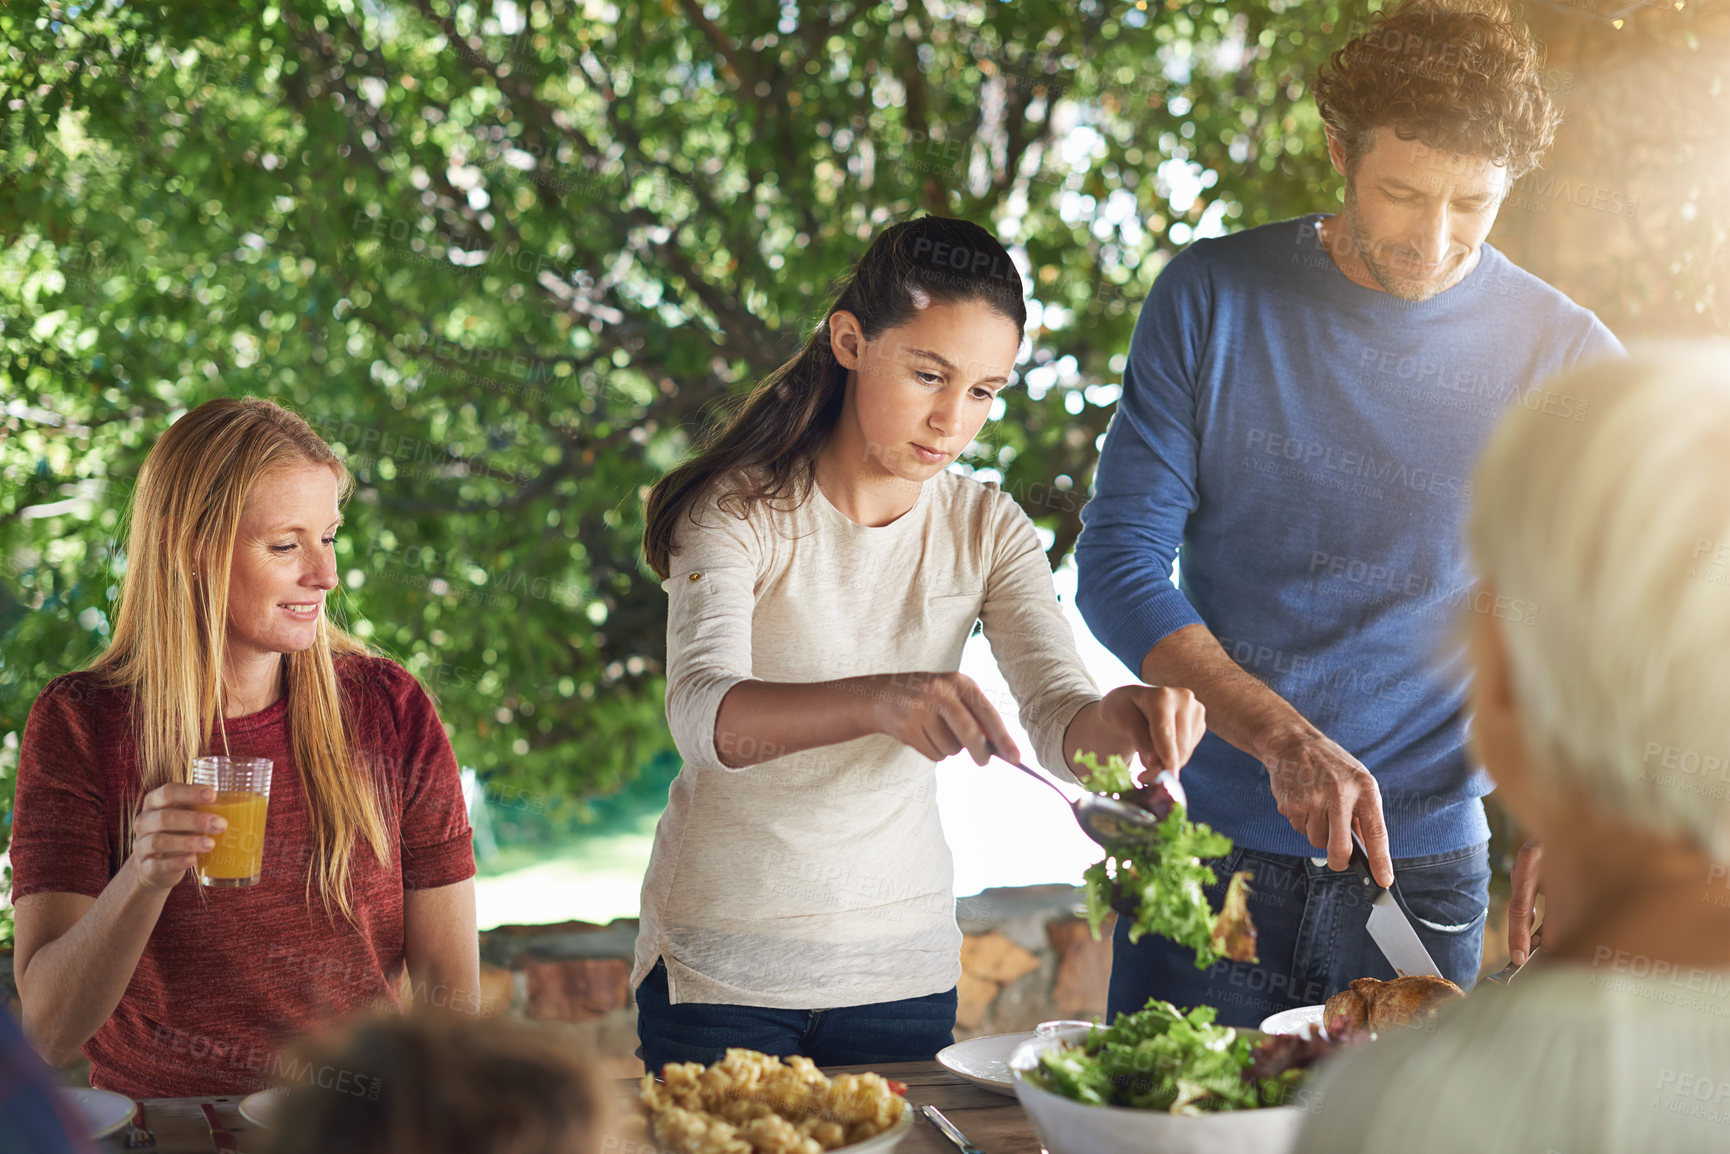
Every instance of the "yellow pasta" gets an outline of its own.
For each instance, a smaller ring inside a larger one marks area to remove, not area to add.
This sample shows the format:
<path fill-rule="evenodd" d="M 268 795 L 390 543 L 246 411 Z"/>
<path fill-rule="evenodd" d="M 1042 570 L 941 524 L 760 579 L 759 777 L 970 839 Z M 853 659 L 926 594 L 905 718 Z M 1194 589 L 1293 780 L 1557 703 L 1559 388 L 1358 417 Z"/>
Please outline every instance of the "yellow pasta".
<path fill-rule="evenodd" d="M 659 1080 L 650 1074 L 642 1079 L 640 1098 L 650 1114 L 657 1145 L 674 1154 L 816 1154 L 866 1140 L 888 1129 L 901 1117 L 906 1103 L 879 1074 L 841 1074 L 830 1080 L 805 1056 L 793 1056 L 786 1061 L 748 1049 L 732 1048 L 719 1063 L 706 1067 L 696 1063 L 668 1064 Z"/>

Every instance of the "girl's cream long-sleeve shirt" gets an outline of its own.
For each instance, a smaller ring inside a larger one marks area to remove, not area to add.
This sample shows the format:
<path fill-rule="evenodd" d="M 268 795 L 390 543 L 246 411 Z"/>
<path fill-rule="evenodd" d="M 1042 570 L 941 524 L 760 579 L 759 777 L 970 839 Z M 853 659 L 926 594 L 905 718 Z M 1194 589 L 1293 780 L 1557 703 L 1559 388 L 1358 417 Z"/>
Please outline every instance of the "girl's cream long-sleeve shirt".
<path fill-rule="evenodd" d="M 677 530 L 669 579 L 667 718 L 684 761 L 659 824 L 643 891 L 633 985 L 663 958 L 673 1001 L 813 1009 L 876 1003 L 942 992 L 958 982 L 961 937 L 954 914 L 953 866 L 936 807 L 934 762 L 888 736 L 876 735 L 728 769 L 716 747 L 734 741 L 737 756 L 759 756 L 751 736 L 715 733 L 723 696 L 740 681 L 810 683 L 875 674 L 955 671 L 975 622 L 980 622 L 1043 767 L 1073 782 L 1063 756 L 1063 735 L 1077 711 L 1099 698 L 1058 602 L 1045 554 L 1027 514 L 999 488 L 946 471 L 924 483 L 912 509 L 886 527 L 863 527 L 837 511 L 816 487 L 791 511 L 755 503 L 744 519 L 710 501 Z M 981 790 L 1009 767 L 991 762 L 978 770 Z"/>

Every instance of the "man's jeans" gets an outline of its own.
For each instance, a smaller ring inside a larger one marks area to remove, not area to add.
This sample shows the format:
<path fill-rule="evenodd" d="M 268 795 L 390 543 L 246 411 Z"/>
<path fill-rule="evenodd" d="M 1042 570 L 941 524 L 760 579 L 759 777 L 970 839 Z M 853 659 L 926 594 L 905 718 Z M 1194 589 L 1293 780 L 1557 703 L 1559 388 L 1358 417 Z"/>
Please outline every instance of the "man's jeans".
<path fill-rule="evenodd" d="M 1150 932 L 1130 945 L 1125 918 L 1117 921 L 1108 1003 L 1108 1021 L 1158 998 L 1185 1009 L 1204 1004 L 1216 1006 L 1221 1024 L 1253 1027 L 1274 1011 L 1319 1003 L 1360 977 L 1391 979 L 1397 976 L 1365 929 L 1371 902 L 1378 892 L 1352 871 L 1328 870 L 1324 859 L 1261 853 L 1239 849 L 1212 865 L 1219 881 L 1206 892 L 1215 909 L 1234 870 L 1253 870 L 1249 907 L 1257 932 L 1257 963 L 1221 961 L 1204 970 L 1196 968 L 1194 951 Z M 1487 843 L 1446 853 L 1395 860 L 1395 897 L 1443 975 L 1468 990 L 1480 970 L 1489 881 L 1488 847 Z"/>

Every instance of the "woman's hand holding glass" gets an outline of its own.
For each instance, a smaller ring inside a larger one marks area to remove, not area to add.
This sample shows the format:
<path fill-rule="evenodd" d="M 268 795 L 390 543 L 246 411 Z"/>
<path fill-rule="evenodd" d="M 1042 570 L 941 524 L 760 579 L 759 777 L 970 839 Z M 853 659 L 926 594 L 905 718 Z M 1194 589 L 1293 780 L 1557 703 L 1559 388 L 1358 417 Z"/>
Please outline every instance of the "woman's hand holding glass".
<path fill-rule="evenodd" d="M 226 829 L 227 823 L 222 817 L 197 811 L 194 806 L 213 803 L 217 792 L 211 787 L 170 782 L 148 793 L 133 825 L 132 858 L 138 878 L 145 887 L 169 890 L 184 877 L 187 870 L 194 867 L 200 854 L 214 848 L 216 835 Z"/>

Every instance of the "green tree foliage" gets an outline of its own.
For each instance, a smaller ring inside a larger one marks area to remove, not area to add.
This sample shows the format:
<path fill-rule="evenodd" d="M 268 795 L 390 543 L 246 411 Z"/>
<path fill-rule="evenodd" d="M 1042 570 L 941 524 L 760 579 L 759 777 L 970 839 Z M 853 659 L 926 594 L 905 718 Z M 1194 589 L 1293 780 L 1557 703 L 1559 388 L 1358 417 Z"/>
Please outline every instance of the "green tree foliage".
<path fill-rule="evenodd" d="M 1292 13 L 1200 3 L 1151 12 L 1058 2 L 957 6 L 728 4 L 361 5 L 137 4 L 2 14 L 5 167 L 0 388 L 4 390 L 0 730 L 16 737 L 39 686 L 102 646 L 121 557 L 117 536 L 130 478 L 155 435 L 179 413 L 218 393 L 266 393 L 293 405 L 348 456 L 360 482 L 340 545 L 346 619 L 432 684 L 462 760 L 554 800 L 610 791 L 667 741 L 661 716 L 664 595 L 637 561 L 642 489 L 684 452 L 704 410 L 781 361 L 811 327 L 824 291 L 878 225 L 923 210 L 990 221 L 1024 251 L 1040 305 L 1026 381 L 968 461 L 998 469 L 1067 553 L 1111 397 L 1104 385 L 1162 256 L 1208 227 L 1289 216 L 1325 195 L 1313 106 L 1301 100 L 1318 48 Z"/>

